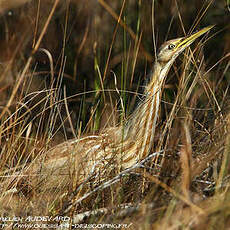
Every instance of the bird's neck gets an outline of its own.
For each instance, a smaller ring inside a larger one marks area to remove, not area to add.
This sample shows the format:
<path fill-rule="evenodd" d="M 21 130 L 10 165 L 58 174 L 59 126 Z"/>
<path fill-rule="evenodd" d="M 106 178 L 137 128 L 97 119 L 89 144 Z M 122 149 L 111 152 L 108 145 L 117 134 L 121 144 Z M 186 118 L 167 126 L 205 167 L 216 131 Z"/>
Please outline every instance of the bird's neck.
<path fill-rule="evenodd" d="M 135 163 L 128 160 L 130 159 L 135 159 L 135 161 L 139 161 L 148 155 L 152 149 L 159 111 L 161 96 L 161 92 L 163 87 L 164 81 L 170 67 L 171 66 L 167 66 L 163 68 L 160 63 L 156 62 L 151 75 L 149 84 L 146 86 L 144 98 L 131 116 L 126 125 L 124 129 L 123 139 L 124 147 L 124 161 L 129 162 L 124 166 L 129 167 L 129 163 Z"/>

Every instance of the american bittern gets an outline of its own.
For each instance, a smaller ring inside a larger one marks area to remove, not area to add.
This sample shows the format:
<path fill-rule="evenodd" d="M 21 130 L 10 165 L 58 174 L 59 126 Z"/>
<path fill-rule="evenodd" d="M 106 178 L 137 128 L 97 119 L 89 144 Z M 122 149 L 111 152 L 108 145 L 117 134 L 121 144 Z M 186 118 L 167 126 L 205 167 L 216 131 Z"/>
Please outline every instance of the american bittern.
<path fill-rule="evenodd" d="M 89 177 L 103 176 L 106 170 L 113 168 L 115 164 L 123 168 L 127 168 L 146 157 L 152 150 L 156 125 L 158 117 L 162 89 L 167 75 L 176 58 L 199 37 L 211 29 L 214 26 L 209 26 L 193 34 L 165 42 L 161 47 L 153 68 L 149 83 L 145 89 L 145 96 L 143 100 L 136 109 L 130 118 L 126 122 L 124 127 L 120 126 L 106 130 L 98 135 L 82 137 L 83 138 L 68 141 L 59 145 L 42 155 L 44 158 L 40 158 L 27 168 L 23 170 L 23 174 L 35 176 L 37 179 L 36 185 L 43 186 L 40 188 L 61 190 L 70 184 L 78 185 L 85 181 Z"/>

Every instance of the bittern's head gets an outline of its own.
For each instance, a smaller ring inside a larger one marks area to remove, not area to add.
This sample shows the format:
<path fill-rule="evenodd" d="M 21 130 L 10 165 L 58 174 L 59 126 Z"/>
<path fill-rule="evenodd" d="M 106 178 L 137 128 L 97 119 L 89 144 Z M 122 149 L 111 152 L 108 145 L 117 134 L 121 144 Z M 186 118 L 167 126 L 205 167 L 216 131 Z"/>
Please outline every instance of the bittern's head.
<path fill-rule="evenodd" d="M 171 40 L 164 43 L 161 47 L 157 56 L 157 61 L 164 64 L 172 64 L 175 60 L 177 56 L 181 53 L 189 46 L 199 37 L 211 29 L 214 26 L 208 26 L 210 27 L 206 27 L 201 30 L 190 35 L 184 37 Z"/>

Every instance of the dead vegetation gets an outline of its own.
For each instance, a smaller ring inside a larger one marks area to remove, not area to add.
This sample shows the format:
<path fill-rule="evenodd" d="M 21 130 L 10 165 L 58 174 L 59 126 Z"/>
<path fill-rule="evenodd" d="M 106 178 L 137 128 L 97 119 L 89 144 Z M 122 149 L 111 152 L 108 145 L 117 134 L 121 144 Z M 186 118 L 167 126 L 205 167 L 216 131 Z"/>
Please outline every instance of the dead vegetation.
<path fill-rule="evenodd" d="M 151 1 L 133 1 L 75 0 L 69 1 L 47 0 L 25 1 L 19 6 L 17 1 L 12 5 L 0 0 L 1 26 L 0 39 L 0 153 L 1 151 L 0 216 L 69 216 L 74 224 L 84 223 L 129 224 L 129 229 L 229 229 L 229 149 L 230 143 L 229 124 L 229 43 L 230 35 L 227 23 L 228 9 L 225 1 L 194 1 L 193 5 L 179 1 L 171 1 L 167 4 L 163 1 L 155 1 L 154 8 Z M 155 56 L 154 51 L 166 40 L 184 35 L 190 29 L 213 24 L 217 24 L 213 33 L 199 41 L 175 63 L 168 76 L 162 98 L 160 115 L 152 155 L 128 169 L 121 168 L 119 162 L 111 162 L 101 175 L 94 175 L 94 168 L 79 154 L 79 165 L 67 164 L 68 172 L 67 179 L 57 178 L 61 171 L 47 175 L 45 169 L 52 166 L 49 160 L 57 159 L 56 163 L 63 164 L 63 159 L 76 149 L 84 151 L 84 145 L 75 140 L 80 137 L 91 139 L 86 145 L 92 144 L 97 134 L 109 129 L 109 138 L 113 137 L 115 125 L 122 124 L 135 108 L 143 92 L 143 86 L 148 79 L 148 74 Z M 75 169 L 84 168 L 86 175 L 82 176 Z M 155 35 L 153 39 L 153 28 Z"/>

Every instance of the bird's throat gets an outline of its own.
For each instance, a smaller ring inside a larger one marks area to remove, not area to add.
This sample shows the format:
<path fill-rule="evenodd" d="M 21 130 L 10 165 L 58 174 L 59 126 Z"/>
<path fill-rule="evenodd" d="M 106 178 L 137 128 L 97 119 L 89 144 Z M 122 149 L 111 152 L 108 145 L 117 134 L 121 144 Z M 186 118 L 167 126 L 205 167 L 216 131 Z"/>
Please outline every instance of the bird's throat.
<path fill-rule="evenodd" d="M 124 159 L 133 159 L 132 164 L 147 156 L 151 151 L 153 149 L 153 145 L 156 127 L 159 114 L 161 97 L 161 93 L 166 76 L 170 67 L 167 65 L 168 69 L 164 68 L 160 64 L 156 62 L 154 66 L 154 69 L 150 77 L 151 79 L 148 85 L 146 86 L 144 98 L 138 106 L 128 121 L 124 131 L 124 139 L 123 137 L 124 145 Z M 128 148 L 125 148 L 126 144 L 124 143 L 129 143 Z M 131 146 L 130 143 L 134 143 Z M 127 168 L 130 165 L 126 165 Z M 132 155 L 132 157 L 129 156 Z"/>

